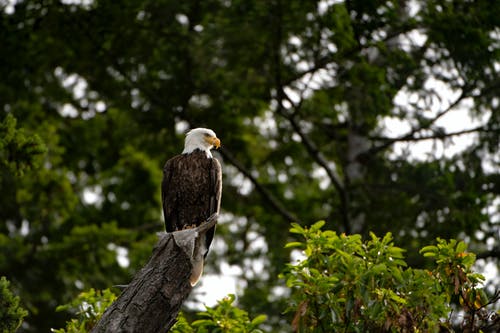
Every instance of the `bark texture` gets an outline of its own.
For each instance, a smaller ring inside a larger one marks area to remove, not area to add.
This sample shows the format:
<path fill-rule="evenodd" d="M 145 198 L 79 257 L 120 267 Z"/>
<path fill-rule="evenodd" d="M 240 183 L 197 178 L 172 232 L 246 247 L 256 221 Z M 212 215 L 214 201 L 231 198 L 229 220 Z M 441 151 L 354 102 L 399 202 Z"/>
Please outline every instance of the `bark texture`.
<path fill-rule="evenodd" d="M 132 281 L 112 305 L 106 310 L 101 319 L 91 332 L 96 333 L 115 333 L 122 332 L 153 333 L 168 332 L 170 328 L 175 322 L 178 313 L 183 302 L 188 296 L 192 289 L 189 280 L 192 269 L 189 253 L 190 249 L 186 249 L 182 243 L 178 242 L 174 232 L 161 235 L 159 240 L 148 263 L 135 275 Z M 195 241 L 216 223 L 217 215 L 214 214 L 203 224 L 196 228 L 181 231 L 183 239 L 190 234 Z"/>

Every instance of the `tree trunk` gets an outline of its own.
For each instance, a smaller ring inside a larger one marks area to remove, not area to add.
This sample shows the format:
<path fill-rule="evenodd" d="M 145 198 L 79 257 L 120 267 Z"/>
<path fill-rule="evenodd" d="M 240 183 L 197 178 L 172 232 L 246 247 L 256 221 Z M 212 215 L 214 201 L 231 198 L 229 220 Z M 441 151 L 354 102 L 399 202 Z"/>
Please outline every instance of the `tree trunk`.
<path fill-rule="evenodd" d="M 214 214 L 203 224 L 196 228 L 161 235 L 159 240 L 148 263 L 136 274 L 131 282 L 114 303 L 107 309 L 98 323 L 91 332 L 96 333 L 138 332 L 145 333 L 167 332 L 175 322 L 178 313 L 183 302 L 188 296 L 192 289 L 189 280 L 192 268 L 190 254 L 195 241 L 209 229 L 215 225 L 218 214 Z"/>

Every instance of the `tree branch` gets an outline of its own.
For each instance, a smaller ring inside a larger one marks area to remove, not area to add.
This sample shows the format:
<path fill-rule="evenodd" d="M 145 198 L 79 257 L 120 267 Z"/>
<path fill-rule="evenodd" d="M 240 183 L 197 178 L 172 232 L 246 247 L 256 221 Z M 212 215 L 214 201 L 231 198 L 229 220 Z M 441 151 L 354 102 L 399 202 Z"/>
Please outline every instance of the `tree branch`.
<path fill-rule="evenodd" d="M 422 141 L 436 139 L 442 139 L 454 136 L 458 136 L 471 133 L 478 132 L 486 132 L 490 131 L 483 126 L 479 126 L 474 128 L 462 130 L 461 131 L 445 133 L 446 132 L 440 133 L 435 131 L 435 134 L 427 136 L 423 136 L 419 137 L 415 136 L 409 137 L 401 137 L 397 138 L 383 137 L 378 137 L 372 136 L 368 138 L 376 141 L 389 141 L 393 142 L 414 141 Z"/>
<path fill-rule="evenodd" d="M 284 111 L 279 113 L 288 120 L 292 126 L 293 130 L 299 135 L 305 147 L 308 152 L 314 159 L 326 172 L 329 178 L 338 192 L 344 191 L 344 185 L 341 179 L 332 169 L 328 164 L 328 161 L 327 161 L 311 139 L 307 136 L 298 123 L 295 115 L 287 115 Z"/>
<path fill-rule="evenodd" d="M 289 121 L 295 133 L 299 135 L 308 153 L 325 171 L 338 193 L 341 201 L 341 213 L 343 225 L 347 233 L 349 233 L 351 229 L 348 213 L 348 200 L 345 187 L 339 175 L 332 169 L 323 155 L 313 142 L 302 129 L 296 118 L 297 111 L 296 113 L 290 115 L 285 112 L 282 103 L 282 99 L 277 102 L 279 102 L 278 113 Z M 286 93 L 284 90 L 281 93 L 283 97 L 295 107 L 294 103 Z"/>
<path fill-rule="evenodd" d="M 191 261 L 183 245 L 179 240 L 197 239 L 198 235 L 202 235 L 216 224 L 218 215 L 214 213 L 206 222 L 195 228 L 171 233 L 163 233 L 154 248 L 153 253 L 148 262 L 134 277 L 131 282 L 117 299 L 105 312 L 96 326 L 92 329 L 91 333 L 109 333 L 120 332 L 124 333 L 143 332 L 167 332 L 175 322 L 178 313 L 183 302 L 188 296 L 192 289 L 189 280 L 192 269 Z"/>
<path fill-rule="evenodd" d="M 411 139 L 415 137 L 415 134 L 425 129 L 429 129 L 436 121 L 449 112 L 461 102 L 464 98 L 468 97 L 469 89 L 464 87 L 459 97 L 445 109 L 440 112 L 433 118 L 427 121 L 419 127 L 415 127 L 407 133 L 403 135 L 396 138 L 389 139 L 384 143 L 378 146 L 375 146 L 362 153 L 357 156 L 361 157 L 370 155 L 375 154 L 388 148 L 397 142 L 402 141 L 411 141 Z"/>
<path fill-rule="evenodd" d="M 496 247 L 492 249 L 493 250 L 483 252 L 476 254 L 476 259 L 480 259 L 493 258 L 500 259 L 500 247 Z"/>
<path fill-rule="evenodd" d="M 275 24 L 272 36 L 272 72 L 277 94 L 276 99 L 278 103 L 277 112 L 279 114 L 289 121 L 294 131 L 300 136 L 307 151 L 322 168 L 324 168 L 327 174 L 340 196 L 341 202 L 341 213 L 343 220 L 345 231 L 349 233 L 350 227 L 348 212 L 347 196 L 344 187 L 340 178 L 332 169 L 321 153 L 301 128 L 294 115 L 289 115 L 283 105 L 284 100 L 289 101 L 296 111 L 301 107 L 302 98 L 297 107 L 284 90 L 285 85 L 282 77 L 281 68 L 281 53 L 280 53 L 282 42 L 282 13 L 281 2 L 278 0 L 275 10 Z"/>
<path fill-rule="evenodd" d="M 224 158 L 224 159 L 234 166 L 247 178 L 251 181 L 255 188 L 276 211 L 285 218 L 288 222 L 293 221 L 300 223 L 300 220 L 294 214 L 287 210 L 273 194 L 269 191 L 252 175 L 250 171 L 245 168 L 231 153 L 227 148 L 222 147 L 218 150 Z"/>

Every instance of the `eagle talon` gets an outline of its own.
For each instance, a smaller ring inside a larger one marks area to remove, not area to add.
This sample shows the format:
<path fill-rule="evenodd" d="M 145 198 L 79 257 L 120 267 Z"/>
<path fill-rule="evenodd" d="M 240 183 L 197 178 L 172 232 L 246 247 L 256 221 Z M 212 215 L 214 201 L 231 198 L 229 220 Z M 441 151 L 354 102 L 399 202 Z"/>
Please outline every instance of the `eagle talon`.
<path fill-rule="evenodd" d="M 190 224 L 192 225 L 187 225 L 182 228 L 181 230 L 185 230 L 192 229 L 196 228 L 198 226 L 195 224 Z"/>

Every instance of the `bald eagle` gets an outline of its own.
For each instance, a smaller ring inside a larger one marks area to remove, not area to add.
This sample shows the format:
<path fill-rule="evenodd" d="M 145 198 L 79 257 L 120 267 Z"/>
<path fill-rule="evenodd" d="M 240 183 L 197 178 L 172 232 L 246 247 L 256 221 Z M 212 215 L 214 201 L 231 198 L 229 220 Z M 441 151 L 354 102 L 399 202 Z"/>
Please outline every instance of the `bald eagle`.
<path fill-rule="evenodd" d="M 221 166 L 218 160 L 213 157 L 210 150 L 214 147 L 219 148 L 220 142 L 213 130 L 203 128 L 196 128 L 186 134 L 183 153 L 168 160 L 163 168 L 163 179 L 161 188 L 163 209 L 166 231 L 171 232 L 178 231 L 198 226 L 208 219 L 212 214 L 219 212 L 221 200 L 222 179 Z M 194 251 L 191 261 L 193 268 L 190 280 L 192 287 L 197 283 L 203 271 L 204 261 L 213 238 L 215 230 L 215 226 L 209 229 Z"/>

